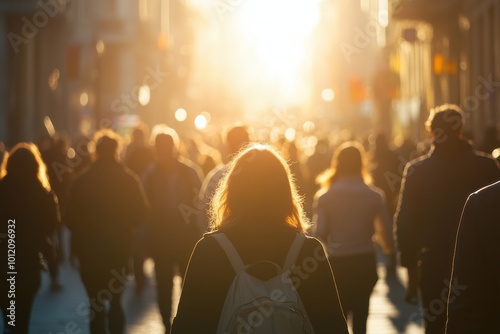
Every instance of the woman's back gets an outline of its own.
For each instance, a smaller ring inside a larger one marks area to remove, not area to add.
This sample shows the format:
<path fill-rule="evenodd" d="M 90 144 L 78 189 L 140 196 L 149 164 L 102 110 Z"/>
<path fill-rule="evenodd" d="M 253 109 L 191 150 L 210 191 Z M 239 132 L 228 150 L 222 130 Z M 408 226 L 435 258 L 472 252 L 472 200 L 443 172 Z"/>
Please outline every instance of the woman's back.
<path fill-rule="evenodd" d="M 220 182 L 211 204 L 212 229 L 217 233 L 225 233 L 246 266 L 259 261 L 270 261 L 282 268 L 293 241 L 298 233 L 305 233 L 307 221 L 304 216 L 300 200 L 287 163 L 270 147 L 256 144 L 241 151 L 233 160 L 226 174 Z M 225 252 L 214 237 L 208 233 L 196 246 L 191 257 L 172 333 L 216 333 L 225 300 L 236 273 Z M 300 298 L 311 323 L 316 333 L 347 333 L 347 327 L 337 294 L 334 278 L 321 243 L 314 238 L 307 238 L 304 242 L 290 274 L 290 279 Z M 260 267 L 258 271 L 249 273 L 263 281 L 275 276 L 270 276 L 266 266 Z"/>
<path fill-rule="evenodd" d="M 348 255 L 356 253 L 370 252 L 374 251 L 372 239 L 375 232 L 374 222 L 378 215 L 384 214 L 384 204 L 383 197 L 377 187 L 371 187 L 364 183 L 361 177 L 346 177 L 339 180 L 331 185 L 329 189 L 318 197 L 317 210 L 317 227 L 315 235 L 329 244 L 329 250 L 333 251 L 330 255 Z"/>
<path fill-rule="evenodd" d="M 59 221 L 58 210 L 55 198 L 53 194 L 46 191 L 40 184 L 31 182 L 18 182 L 7 176 L 0 181 L 0 215 L 3 227 L 1 233 L 7 233 L 7 221 L 14 221 L 14 229 L 16 256 L 16 267 L 21 271 L 28 270 L 31 272 L 39 270 L 39 261 L 38 252 L 43 251 L 47 243 L 47 239 L 55 229 Z M 2 260 L 6 260 L 5 256 Z"/>
<path fill-rule="evenodd" d="M 211 333 L 216 331 L 226 296 L 235 275 L 234 271 L 224 251 L 213 237 L 206 235 L 197 245 L 190 262 L 177 315 L 174 321 L 172 333 L 187 333 L 202 332 Z M 347 333 L 347 329 L 336 291 L 330 266 L 327 261 L 321 244 L 316 239 L 307 238 L 298 257 L 296 264 L 291 273 L 291 280 L 296 288 L 316 333 Z M 247 265 L 260 261 L 271 261 L 282 267 L 289 249 L 296 234 L 292 229 L 285 227 L 260 228 L 256 226 L 233 226 L 224 231 L 226 235 L 235 247 L 243 262 Z M 194 317 L 197 321 L 193 322 Z"/>

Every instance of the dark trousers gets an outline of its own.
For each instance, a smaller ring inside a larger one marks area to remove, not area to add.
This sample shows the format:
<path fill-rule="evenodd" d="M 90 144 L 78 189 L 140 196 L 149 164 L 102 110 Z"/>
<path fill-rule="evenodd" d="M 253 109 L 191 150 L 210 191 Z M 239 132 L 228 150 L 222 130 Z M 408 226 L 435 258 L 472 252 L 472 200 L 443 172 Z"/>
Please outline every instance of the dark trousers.
<path fill-rule="evenodd" d="M 452 259 L 441 259 L 437 254 L 426 254 L 422 258 L 420 269 L 420 283 L 419 285 L 422 303 L 425 331 L 426 334 L 440 334 L 444 333 L 446 324 L 446 307 L 449 290 L 449 281 L 451 274 L 451 267 Z"/>
<path fill-rule="evenodd" d="M 85 261 L 80 261 L 80 275 L 88 296 L 90 308 L 89 316 L 90 324 L 90 332 L 93 334 L 124 334 L 126 325 L 124 312 L 121 303 L 121 298 L 126 285 L 127 267 L 127 261 L 123 261 L 119 264 L 111 265 L 86 263 Z M 109 311 L 106 306 L 106 301 L 109 301 Z"/>
<path fill-rule="evenodd" d="M 378 279 L 376 267 L 376 258 L 375 253 L 366 253 L 364 254 L 336 257 L 330 257 L 330 261 L 335 278 L 341 303 L 346 317 L 352 317 L 353 334 L 365 334 L 367 319 L 369 312 L 369 302 L 372 291 Z"/>
<path fill-rule="evenodd" d="M 9 285 L 5 284 L 8 277 L 9 276 L 1 275 L 2 281 L 0 287 L 1 294 L 0 299 L 0 305 L 3 316 L 4 326 L 4 333 L 9 334 L 29 334 L 29 325 L 31 312 L 34 300 L 39 289 L 41 281 L 41 276 L 40 271 L 29 273 L 19 269 L 15 282 L 15 297 L 11 299 L 8 298 Z M 10 300 L 15 300 L 15 326 L 10 326 L 9 323 L 12 319 L 8 317 L 11 311 L 6 308 L 10 307 Z"/>
<path fill-rule="evenodd" d="M 165 254 L 153 256 L 155 264 L 155 271 L 157 290 L 157 298 L 159 310 L 167 333 L 169 333 L 171 326 L 170 320 L 172 316 L 172 301 L 173 279 L 176 273 L 175 267 L 178 266 L 179 273 L 183 278 L 189 258 L 186 252 L 182 252 L 181 256 L 175 257 L 167 255 L 172 253 L 168 252 L 163 253 Z"/>

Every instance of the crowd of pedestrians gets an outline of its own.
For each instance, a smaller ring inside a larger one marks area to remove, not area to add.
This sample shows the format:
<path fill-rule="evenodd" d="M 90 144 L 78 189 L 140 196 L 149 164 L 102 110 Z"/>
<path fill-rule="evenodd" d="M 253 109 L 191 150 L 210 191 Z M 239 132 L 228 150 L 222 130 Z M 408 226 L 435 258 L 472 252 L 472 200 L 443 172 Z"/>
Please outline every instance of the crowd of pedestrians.
<path fill-rule="evenodd" d="M 9 222 L 15 220 L 16 267 L 18 274 L 16 297 L 16 326 L 9 326 L 8 271 L 0 270 L 0 300 L 6 333 L 27 333 L 32 304 L 41 283 L 41 270 L 49 270 L 54 294 L 59 290 L 58 266 L 66 260 L 78 269 L 89 300 L 89 324 L 91 333 L 125 333 L 125 320 L 120 300 L 129 275 L 134 275 L 135 293 L 141 294 L 146 283 L 143 265 L 146 258 L 154 260 L 158 306 L 166 333 L 214 333 L 218 331 L 225 300 L 237 267 L 226 255 L 218 240 L 222 234 L 239 255 L 242 267 L 258 262 L 273 263 L 289 271 L 314 333 L 348 333 L 348 324 L 354 334 L 366 333 L 370 296 L 377 280 L 377 253 L 386 255 L 386 277 L 394 277 L 399 264 L 408 271 L 406 302 L 421 303 L 426 334 L 445 333 L 472 333 L 480 324 L 482 333 L 500 333 L 498 253 L 494 245 L 498 234 L 498 212 L 500 171 L 498 162 L 490 155 L 497 146 L 491 141 L 476 146 L 489 151 L 480 153 L 463 135 L 463 113 L 456 105 L 444 105 L 431 110 L 427 125 L 431 139 L 418 144 L 405 140 L 398 148 L 383 134 L 373 134 L 368 139 L 349 136 L 346 140 L 317 133 L 307 154 L 303 141 L 257 136 L 250 126 L 238 124 L 214 138 L 180 138 L 174 129 L 165 125 L 154 126 L 150 136 L 148 127 L 141 123 L 131 130 L 128 140 L 110 129 L 101 129 L 90 139 L 83 137 L 73 144 L 63 135 L 44 136 L 37 145 L 21 142 L 9 150 L 1 149 L 0 197 L 1 235 L 9 235 Z M 184 278 L 177 315 L 172 314 L 172 287 L 175 274 Z M 303 243 L 294 263 L 289 264 L 287 253 L 298 239 Z M 65 254 L 62 230 L 67 228 L 71 232 L 69 253 Z M 252 274 L 266 280 L 272 268 L 263 267 Z M 314 270 L 301 271 L 311 258 L 314 262 Z M 1 241 L 2 254 L 8 254 L 8 242 Z M 1 255 L 0 266 L 7 268 L 7 256 Z"/>

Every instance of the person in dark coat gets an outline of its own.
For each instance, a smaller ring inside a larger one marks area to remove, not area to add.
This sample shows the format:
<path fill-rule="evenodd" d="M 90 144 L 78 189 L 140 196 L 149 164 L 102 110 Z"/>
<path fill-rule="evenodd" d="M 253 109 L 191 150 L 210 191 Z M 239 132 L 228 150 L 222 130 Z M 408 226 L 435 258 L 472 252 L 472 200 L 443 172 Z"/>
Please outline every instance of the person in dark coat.
<path fill-rule="evenodd" d="M 370 171 L 373 181 L 373 185 L 381 189 L 384 193 L 387 210 L 391 217 L 394 215 L 396 208 L 398 195 L 400 188 L 400 182 L 397 181 L 401 179 L 399 168 L 400 162 L 397 152 L 391 148 L 385 134 L 378 134 L 375 139 L 374 147 L 372 157 L 372 167 Z M 386 277 L 396 277 L 396 254 L 394 251 L 388 259 L 386 266 Z"/>
<path fill-rule="evenodd" d="M 178 148 L 179 138 L 174 129 L 166 127 L 159 131 L 155 138 L 156 163 L 144 175 L 144 186 L 151 205 L 151 214 L 148 220 L 149 228 L 151 232 L 151 242 L 152 254 L 155 264 L 155 270 L 158 305 L 167 334 L 170 330 L 171 322 L 173 277 L 176 273 L 175 266 L 177 266 L 180 276 L 184 274 L 192 249 L 201 236 L 197 223 L 198 217 L 198 192 L 201 186 L 201 170 L 190 161 L 182 158 L 178 154 Z"/>
<path fill-rule="evenodd" d="M 498 166 L 491 157 L 475 151 L 469 143 L 461 139 L 463 120 L 463 113 L 459 107 L 454 105 L 443 105 L 432 110 L 427 125 L 433 138 L 433 146 L 428 154 L 409 163 L 405 168 L 397 211 L 395 216 L 397 240 L 399 246 L 401 265 L 407 268 L 409 278 L 406 300 L 416 304 L 418 288 L 420 288 L 423 310 L 423 317 L 427 334 L 443 333 L 445 329 L 446 315 L 445 307 L 451 269 L 455 237 L 462 209 L 469 194 L 499 179 L 500 173 Z"/>
<path fill-rule="evenodd" d="M 0 304 L 4 321 L 4 333 L 18 333 L 27 334 L 33 302 L 41 284 L 41 271 L 44 266 L 42 255 L 46 258 L 51 266 L 55 266 L 55 255 L 50 239 L 60 222 L 57 198 L 51 190 L 45 167 L 38 150 L 35 144 L 21 143 L 16 145 L 6 157 L 2 168 L 4 176 L 0 181 L 0 268 Z"/>
<path fill-rule="evenodd" d="M 210 206 L 212 215 L 212 233 L 223 232 L 234 246 L 245 264 L 251 264 L 260 261 L 271 261 L 282 267 L 289 248 L 298 233 L 305 234 L 308 225 L 287 163 L 270 147 L 262 145 L 252 145 L 242 151 L 233 159 L 216 192 Z M 216 333 L 225 299 L 231 284 L 235 276 L 235 272 L 228 258 L 216 239 L 209 232 L 197 244 L 190 259 L 176 317 L 173 323 L 172 334 L 195 333 Z M 316 239 L 307 237 L 292 270 L 291 279 L 299 295 L 316 334 L 329 333 L 348 334 L 347 326 L 339 300 L 332 271 L 321 243 Z"/>
<path fill-rule="evenodd" d="M 80 265 L 80 275 L 89 299 L 90 330 L 92 334 L 107 333 L 108 327 L 110 333 L 125 333 L 125 318 L 120 301 L 126 282 L 128 260 L 131 254 L 131 245 L 134 228 L 143 222 L 147 213 L 148 205 L 142 186 L 137 176 L 118 162 L 119 136 L 110 130 L 101 130 L 95 136 L 96 154 L 96 161 L 76 179 L 70 192 L 67 214 L 67 224 L 72 233 L 72 242 L 75 243 L 74 250 Z M 106 311 L 105 300 L 109 301 L 109 317 Z"/>
<path fill-rule="evenodd" d="M 148 167 L 153 163 L 154 157 L 153 150 L 147 142 L 146 139 L 148 130 L 147 126 L 143 124 L 139 124 L 131 131 L 131 140 L 125 151 L 124 160 L 125 165 L 137 175 L 141 177 Z M 144 264 L 145 258 L 149 255 L 148 252 L 149 235 L 146 223 L 137 228 L 134 238 L 133 245 L 133 268 L 136 286 L 136 291 L 139 292 L 145 287 L 146 277 L 144 271 Z"/>
<path fill-rule="evenodd" d="M 500 182 L 496 182 L 470 195 L 466 203 L 458 230 L 453 269 L 451 277 L 451 292 L 448 301 L 448 317 L 446 334 L 458 334 L 481 333 L 496 334 L 500 333 L 500 266 L 498 265 L 500 257 L 500 250 L 498 246 L 498 241 L 500 237 L 500 211 L 498 207 L 500 200 Z M 458 279 L 458 283 L 453 282 Z"/>

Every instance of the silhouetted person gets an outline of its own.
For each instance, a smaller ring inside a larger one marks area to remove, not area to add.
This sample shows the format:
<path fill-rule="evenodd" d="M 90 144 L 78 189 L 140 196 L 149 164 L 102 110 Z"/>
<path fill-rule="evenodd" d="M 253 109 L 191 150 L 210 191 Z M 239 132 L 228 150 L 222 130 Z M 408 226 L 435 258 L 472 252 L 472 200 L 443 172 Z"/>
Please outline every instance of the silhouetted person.
<path fill-rule="evenodd" d="M 208 173 L 203 182 L 199 196 L 200 196 L 199 203 L 201 210 L 198 221 L 199 227 L 202 232 L 206 232 L 209 230 L 208 221 L 208 214 L 209 203 L 215 192 L 218 183 L 228 169 L 229 164 L 223 164 L 216 167 Z M 226 135 L 225 141 L 227 153 L 227 159 L 229 160 L 233 158 L 240 149 L 250 142 L 248 127 L 241 125 L 230 128 Z"/>
<path fill-rule="evenodd" d="M 330 169 L 320 176 L 323 188 L 317 193 L 313 208 L 315 225 L 312 233 L 326 244 L 330 261 L 336 280 L 340 299 L 347 317 L 352 317 L 353 334 L 366 334 L 366 325 L 369 312 L 369 304 L 371 293 L 378 279 L 376 254 L 373 240 L 376 236 L 387 254 L 391 254 L 393 250 L 392 221 L 387 211 L 383 191 L 366 183 L 366 174 L 362 146 L 356 142 L 346 142 L 336 150 Z"/>
<path fill-rule="evenodd" d="M 138 125 L 132 130 L 130 142 L 126 149 L 124 160 L 125 165 L 138 176 L 141 177 L 147 169 L 153 162 L 154 158 L 153 150 L 146 141 L 147 127 L 144 125 Z M 142 290 L 145 284 L 145 275 L 143 267 L 144 261 L 147 255 L 148 234 L 147 227 L 145 224 L 137 228 L 134 235 L 133 256 L 133 267 L 137 292 Z"/>
<path fill-rule="evenodd" d="M 307 180 L 306 193 L 304 205 L 305 210 L 308 217 L 311 218 L 312 216 L 312 208 L 314 196 L 319 189 L 319 185 L 316 183 L 317 177 L 324 171 L 329 168 L 331 161 L 332 155 L 330 149 L 328 140 L 326 138 L 318 139 L 314 152 L 306 161 L 306 170 Z"/>
<path fill-rule="evenodd" d="M 153 162 L 154 158 L 153 150 L 148 144 L 146 139 L 147 133 L 147 129 L 143 124 L 134 128 L 131 133 L 131 140 L 125 151 L 124 161 L 125 165 L 137 175 L 140 177 Z"/>
<path fill-rule="evenodd" d="M 433 138 L 433 145 L 429 153 L 409 163 L 405 169 L 398 207 L 395 217 L 401 265 L 408 269 L 408 278 L 407 301 L 415 303 L 419 287 L 424 312 L 423 316 L 427 334 L 443 333 L 445 329 L 446 314 L 445 307 L 452 262 L 454 243 L 461 212 L 468 195 L 478 189 L 499 179 L 500 172 L 494 160 L 481 153 L 475 152 L 469 143 L 461 139 L 463 120 L 463 113 L 457 105 L 443 105 L 432 110 L 426 125 Z"/>
<path fill-rule="evenodd" d="M 65 220 L 68 196 L 69 196 L 69 188 L 74 179 L 74 173 L 71 162 L 67 155 L 69 144 L 69 139 L 66 134 L 58 133 L 47 142 L 52 144 L 40 153 L 47 167 L 47 172 L 51 186 L 58 199 L 61 214 L 62 222 L 58 227 L 53 238 L 58 256 L 57 263 L 63 262 L 65 256 L 64 251 L 64 242 L 63 225 L 65 225 Z M 61 287 L 57 282 L 57 277 L 54 277 L 51 288 L 58 291 Z M 55 275 L 58 276 L 58 268 Z"/>
<path fill-rule="evenodd" d="M 447 329 L 446 334 L 458 334 L 481 333 L 496 334 L 500 333 L 500 251 L 498 245 L 498 241 L 500 237 L 500 211 L 498 207 L 500 202 L 500 182 L 497 182 L 470 195 L 466 203 L 458 230 L 451 281 L 451 288 L 452 292 L 449 296 Z M 459 283 L 459 293 L 453 293 L 455 278 Z"/>
<path fill-rule="evenodd" d="M 397 199 L 400 188 L 400 177 L 398 169 L 399 169 L 400 161 L 396 152 L 391 149 L 385 135 L 379 134 L 376 138 L 371 161 L 372 165 L 370 172 L 373 179 L 373 184 L 377 187 L 383 190 L 386 197 L 386 202 L 389 214 L 392 216 L 395 212 L 397 204 Z"/>
<path fill-rule="evenodd" d="M 175 130 L 165 127 L 163 131 L 157 134 L 155 140 L 156 162 L 150 170 L 146 172 L 144 179 L 145 190 L 152 207 L 151 215 L 148 221 L 151 234 L 152 255 L 155 263 L 155 270 L 157 286 L 157 297 L 160 312 L 167 334 L 170 330 L 170 324 L 172 305 L 172 291 L 175 272 L 174 265 L 178 266 L 180 276 L 184 274 L 192 250 L 200 236 L 197 224 L 197 191 L 201 185 L 201 171 L 191 162 L 178 156 L 179 139 Z"/>
<path fill-rule="evenodd" d="M 371 160 L 372 166 L 370 173 L 373 180 L 373 184 L 384 192 L 386 205 L 388 213 L 392 217 L 396 211 L 397 201 L 401 183 L 400 164 L 400 160 L 397 153 L 391 149 L 385 135 L 381 134 L 376 136 Z M 396 273 L 396 254 L 394 252 L 386 265 L 386 275 L 390 277 L 394 277 Z"/>
<path fill-rule="evenodd" d="M 235 271 L 224 251 L 212 234 L 224 233 L 239 254 L 244 265 L 260 261 L 271 261 L 283 268 L 288 250 L 298 234 L 305 234 L 308 225 L 287 163 L 270 147 L 256 144 L 250 146 L 239 153 L 230 164 L 219 185 L 210 206 L 212 233 L 206 234 L 197 244 L 189 263 L 176 317 L 173 324 L 172 333 L 216 333 L 227 293 L 235 276 Z M 317 239 L 307 237 L 304 242 L 290 274 L 290 278 L 298 292 L 315 333 L 348 333 L 336 289 L 334 277 L 321 244 Z M 254 276 L 261 277 L 265 270 L 257 270 Z M 307 261 L 309 266 L 315 270 L 304 269 Z M 240 332 L 247 331 L 244 327 Z"/>
<path fill-rule="evenodd" d="M 14 333 L 27 334 L 31 311 L 33 302 L 41 283 L 41 270 L 43 266 L 41 259 L 41 253 L 48 260 L 53 273 L 55 262 L 55 255 L 50 239 L 59 224 L 60 220 L 57 198 L 51 190 L 45 167 L 38 149 L 34 144 L 21 143 L 16 145 L 6 157 L 2 169 L 4 176 L 0 181 L 0 232 L 1 236 L 0 243 L 1 254 L 0 259 L 0 303 L 4 318 L 5 334 Z M 11 318 L 9 309 L 14 300 L 15 318 Z M 14 295 L 8 296 L 12 283 L 14 288 Z M 8 262 L 8 256 L 14 256 L 13 264 Z M 18 274 L 8 274 L 13 272 Z"/>
<path fill-rule="evenodd" d="M 101 130 L 95 136 L 95 145 L 96 161 L 75 180 L 71 190 L 67 214 L 67 224 L 71 231 L 75 252 L 80 264 L 80 275 L 89 299 L 90 311 L 90 330 L 92 334 L 111 333 L 125 333 L 125 319 L 120 300 L 126 284 L 127 268 L 131 252 L 133 229 L 143 221 L 147 212 L 148 205 L 141 184 L 136 175 L 118 162 L 119 136 L 110 130 Z M 106 307 L 105 300 L 109 300 L 109 313 Z"/>

